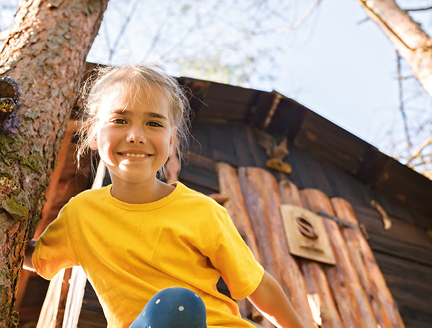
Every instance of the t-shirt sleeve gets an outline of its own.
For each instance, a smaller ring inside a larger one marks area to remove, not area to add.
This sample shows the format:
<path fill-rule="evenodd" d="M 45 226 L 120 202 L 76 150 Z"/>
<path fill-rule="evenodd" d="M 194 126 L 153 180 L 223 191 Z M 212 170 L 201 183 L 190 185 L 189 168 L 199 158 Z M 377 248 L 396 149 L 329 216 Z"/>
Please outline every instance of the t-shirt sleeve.
<path fill-rule="evenodd" d="M 49 280 L 53 278 L 61 269 L 79 265 L 74 249 L 67 216 L 67 205 L 61 209 L 58 216 L 46 229 L 36 242 L 36 246 L 32 258 L 33 265 L 37 273 L 44 278 Z"/>
<path fill-rule="evenodd" d="M 264 273 L 264 269 L 256 260 L 251 251 L 242 238 L 239 233 L 228 214 L 226 214 L 221 224 L 221 232 L 216 245 L 215 250 L 209 257 L 213 265 L 220 271 L 221 275 L 229 289 L 233 299 L 242 299 L 250 295 L 258 286 L 262 279 Z"/>

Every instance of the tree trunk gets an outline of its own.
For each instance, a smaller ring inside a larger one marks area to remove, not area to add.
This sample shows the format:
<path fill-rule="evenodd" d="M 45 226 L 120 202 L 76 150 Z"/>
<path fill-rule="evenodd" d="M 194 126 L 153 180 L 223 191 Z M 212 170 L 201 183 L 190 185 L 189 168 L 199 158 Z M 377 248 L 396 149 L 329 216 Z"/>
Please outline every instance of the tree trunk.
<path fill-rule="evenodd" d="M 383 31 L 403 58 L 407 61 L 413 71 L 413 75 L 417 78 L 427 92 L 432 96 L 432 40 L 417 22 L 413 20 L 408 13 L 399 7 L 394 0 L 356 0 L 365 8 L 368 15 Z"/>
<path fill-rule="evenodd" d="M 0 127 L 0 244 L 0 327 L 17 327 L 18 315 L 14 308 L 17 283 L 23 260 L 26 243 L 33 235 L 41 214 L 45 199 L 44 194 L 48 184 L 50 175 L 55 165 L 55 158 L 62 140 L 70 111 L 76 99 L 76 94 L 85 65 L 85 59 L 99 28 L 107 4 L 106 0 L 29 0 L 20 2 L 14 23 L 8 36 L 0 47 L 0 77 L 10 76 L 17 80 L 21 90 L 21 108 Z"/>

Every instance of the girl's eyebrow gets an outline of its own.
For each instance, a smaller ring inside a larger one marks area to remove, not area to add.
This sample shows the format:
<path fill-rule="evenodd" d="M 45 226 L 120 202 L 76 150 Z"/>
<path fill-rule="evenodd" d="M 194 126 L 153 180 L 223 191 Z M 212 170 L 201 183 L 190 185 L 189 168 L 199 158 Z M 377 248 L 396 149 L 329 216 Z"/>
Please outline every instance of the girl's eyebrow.
<path fill-rule="evenodd" d="M 144 114 L 149 116 L 153 118 L 157 118 L 161 119 L 168 120 L 165 116 L 159 113 L 155 112 L 145 112 Z M 120 109 L 115 109 L 110 112 L 113 114 L 126 115 L 131 114 L 131 111 L 124 109 L 118 108 Z"/>

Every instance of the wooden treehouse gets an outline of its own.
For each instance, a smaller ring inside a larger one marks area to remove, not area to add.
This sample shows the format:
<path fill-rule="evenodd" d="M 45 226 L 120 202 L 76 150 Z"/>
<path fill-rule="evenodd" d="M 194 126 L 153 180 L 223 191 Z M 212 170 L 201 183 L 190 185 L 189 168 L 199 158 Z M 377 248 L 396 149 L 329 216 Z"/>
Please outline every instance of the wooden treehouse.
<path fill-rule="evenodd" d="M 308 327 L 355 327 L 382 328 L 399 327 L 422 328 L 432 327 L 432 181 L 380 152 L 374 147 L 291 99 L 276 92 L 266 92 L 187 78 L 179 78 L 180 83 L 189 87 L 193 95 L 190 100 L 195 116 L 193 121 L 190 154 L 178 177 L 184 184 L 217 199 L 227 208 L 241 234 L 260 262 L 280 283 L 297 311 Z M 67 269 L 50 283 L 32 273 L 23 272 L 20 279 L 17 301 L 21 327 L 74 327 L 87 328 L 106 327 L 106 321 L 92 287 L 82 279 L 77 269 Z M 36 236 L 55 218 L 59 210 L 71 197 L 92 185 L 90 162 L 84 163 L 82 171 L 77 171 L 74 159 L 74 115 L 72 115 L 47 194 L 47 201 Z M 259 326 L 272 327 L 246 300 L 239 302 L 242 315 Z M 229 293 L 222 280 L 219 285 L 221 293 Z"/>

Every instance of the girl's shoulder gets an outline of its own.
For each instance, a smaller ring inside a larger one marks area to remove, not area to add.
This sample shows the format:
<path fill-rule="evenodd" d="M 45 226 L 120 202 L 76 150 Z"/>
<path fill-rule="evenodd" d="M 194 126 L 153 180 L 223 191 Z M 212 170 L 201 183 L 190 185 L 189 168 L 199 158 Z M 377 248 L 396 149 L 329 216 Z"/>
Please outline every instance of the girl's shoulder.
<path fill-rule="evenodd" d="M 179 200 L 185 204 L 189 205 L 191 207 L 218 212 L 224 215 L 226 213 L 226 209 L 212 198 L 204 194 L 186 186 L 185 185 L 182 194 Z"/>
<path fill-rule="evenodd" d="M 91 189 L 85 190 L 81 192 L 75 196 L 70 199 L 67 205 L 74 205 L 82 204 L 90 202 L 98 202 L 105 197 L 106 193 L 108 192 L 111 187 L 111 185 L 97 189 Z"/>

